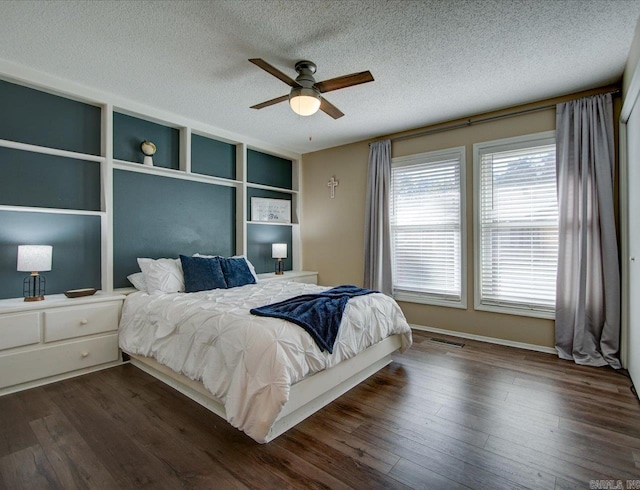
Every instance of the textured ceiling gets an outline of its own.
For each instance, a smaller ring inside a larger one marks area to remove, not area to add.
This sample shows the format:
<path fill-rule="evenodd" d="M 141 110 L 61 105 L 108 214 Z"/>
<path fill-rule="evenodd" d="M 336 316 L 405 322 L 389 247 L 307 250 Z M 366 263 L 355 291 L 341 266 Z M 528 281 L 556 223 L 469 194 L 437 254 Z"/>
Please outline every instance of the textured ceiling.
<path fill-rule="evenodd" d="M 0 58 L 295 151 L 303 153 L 482 112 L 613 83 L 621 77 L 640 10 L 640 1 L 541 0 L 317 1 L 274 0 L 194 1 L 4 1 L 0 3 Z M 317 81 L 369 69 L 377 81 L 327 94 L 327 99 L 347 114 L 337 121 L 320 112 L 308 118 L 297 116 L 283 103 L 257 111 L 249 106 L 287 93 L 288 86 L 248 62 L 247 58 L 263 58 L 294 78 L 293 64 L 299 59 L 310 59 L 318 65 Z"/>

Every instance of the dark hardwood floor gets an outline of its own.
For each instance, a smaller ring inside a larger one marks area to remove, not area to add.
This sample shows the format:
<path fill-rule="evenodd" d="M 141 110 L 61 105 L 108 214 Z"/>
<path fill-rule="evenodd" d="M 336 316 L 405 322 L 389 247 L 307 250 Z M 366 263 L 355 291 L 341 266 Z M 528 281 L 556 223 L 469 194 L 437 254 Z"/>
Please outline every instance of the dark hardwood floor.
<path fill-rule="evenodd" d="M 315 488 L 536 489 L 588 488 L 604 484 L 640 487 L 640 403 L 631 392 L 629 379 L 611 369 L 581 367 L 550 355 L 471 341 L 461 349 L 429 343 L 430 334 L 414 332 L 414 346 L 389 366 L 268 445 L 257 444 L 212 413 L 129 364 L 0 398 L 0 487 L 5 488 Z"/>

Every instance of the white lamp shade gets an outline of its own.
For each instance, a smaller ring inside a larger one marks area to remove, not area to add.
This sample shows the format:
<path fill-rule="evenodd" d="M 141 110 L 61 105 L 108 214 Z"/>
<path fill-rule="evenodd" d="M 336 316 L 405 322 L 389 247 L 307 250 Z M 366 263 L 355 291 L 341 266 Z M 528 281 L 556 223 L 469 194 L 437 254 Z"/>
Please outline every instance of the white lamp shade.
<path fill-rule="evenodd" d="M 17 271 L 31 272 L 50 271 L 52 267 L 52 246 L 48 245 L 20 245 L 18 248 Z"/>
<path fill-rule="evenodd" d="M 272 258 L 286 258 L 287 256 L 287 244 L 285 243 L 275 243 L 273 244 L 272 245 Z"/>
<path fill-rule="evenodd" d="M 291 109 L 297 114 L 303 116 L 309 116 L 314 114 L 319 110 L 321 103 L 320 95 L 314 89 L 304 88 L 294 88 L 291 93 L 289 101 Z"/>

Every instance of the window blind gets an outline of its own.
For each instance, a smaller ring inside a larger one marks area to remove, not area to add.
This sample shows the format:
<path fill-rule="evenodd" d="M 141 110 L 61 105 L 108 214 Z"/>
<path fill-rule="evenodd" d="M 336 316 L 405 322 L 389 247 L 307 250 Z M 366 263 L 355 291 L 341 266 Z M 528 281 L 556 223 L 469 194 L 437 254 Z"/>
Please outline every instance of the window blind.
<path fill-rule="evenodd" d="M 394 293 L 410 292 L 451 301 L 461 301 L 461 172 L 462 150 L 444 154 L 440 152 L 434 155 L 424 154 L 401 164 L 394 163 L 392 169 L 391 200 L 391 232 L 393 252 Z"/>
<path fill-rule="evenodd" d="M 555 311 L 555 301 L 558 235 L 558 212 L 556 190 L 556 158 L 555 141 L 547 139 L 544 145 L 539 141 L 510 146 L 481 148 L 478 153 L 480 163 L 479 182 L 480 250 L 479 257 L 480 303 L 484 305 L 494 305 L 545 311 Z"/>

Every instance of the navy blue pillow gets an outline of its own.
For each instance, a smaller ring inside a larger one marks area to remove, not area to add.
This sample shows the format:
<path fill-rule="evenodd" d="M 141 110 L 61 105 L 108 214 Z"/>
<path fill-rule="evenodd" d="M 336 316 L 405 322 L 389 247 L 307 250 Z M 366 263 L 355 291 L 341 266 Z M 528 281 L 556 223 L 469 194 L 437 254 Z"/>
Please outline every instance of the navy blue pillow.
<path fill-rule="evenodd" d="M 185 290 L 188 293 L 221 288 L 226 290 L 227 286 L 220 264 L 217 257 L 213 258 L 191 257 L 180 255 L 181 262 L 184 276 Z"/>
<path fill-rule="evenodd" d="M 232 288 L 249 284 L 255 284 L 256 282 L 254 277 L 250 270 L 246 261 L 244 258 L 226 258 L 218 257 L 223 274 L 228 288 Z"/>

